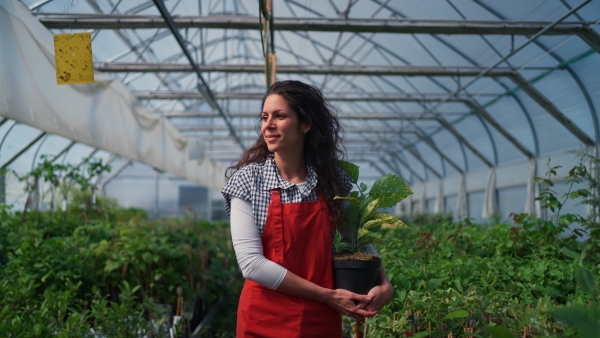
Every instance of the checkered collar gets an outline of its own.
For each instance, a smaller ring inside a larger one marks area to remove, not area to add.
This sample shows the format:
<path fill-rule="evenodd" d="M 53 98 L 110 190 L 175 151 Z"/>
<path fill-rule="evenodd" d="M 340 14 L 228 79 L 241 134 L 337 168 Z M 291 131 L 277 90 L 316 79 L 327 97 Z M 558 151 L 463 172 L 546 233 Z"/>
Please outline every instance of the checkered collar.
<path fill-rule="evenodd" d="M 273 155 L 272 154 L 266 159 L 263 172 L 263 181 L 262 190 L 270 190 L 278 188 L 285 190 L 293 187 L 297 185 L 282 178 L 275 164 Z M 307 163 L 307 175 L 306 184 L 300 193 L 303 197 L 308 196 L 317 184 L 317 175 L 313 167 Z"/>

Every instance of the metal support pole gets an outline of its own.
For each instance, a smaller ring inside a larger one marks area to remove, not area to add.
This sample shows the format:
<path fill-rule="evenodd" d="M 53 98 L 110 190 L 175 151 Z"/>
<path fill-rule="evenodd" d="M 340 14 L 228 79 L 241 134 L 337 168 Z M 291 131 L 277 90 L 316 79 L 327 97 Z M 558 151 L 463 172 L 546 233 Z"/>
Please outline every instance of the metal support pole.
<path fill-rule="evenodd" d="M 242 150 L 245 150 L 245 146 L 236 133 L 236 132 L 230 121 L 216 101 L 212 92 L 203 77 L 200 69 L 187 48 L 187 46 L 167 9 L 162 0 L 153 0 L 155 4 L 181 48 L 186 57 L 196 73 L 198 78 L 197 88 L 202 94 L 204 98 L 213 109 L 217 110 L 228 127 L 231 135 L 237 142 L 240 146 Z"/>

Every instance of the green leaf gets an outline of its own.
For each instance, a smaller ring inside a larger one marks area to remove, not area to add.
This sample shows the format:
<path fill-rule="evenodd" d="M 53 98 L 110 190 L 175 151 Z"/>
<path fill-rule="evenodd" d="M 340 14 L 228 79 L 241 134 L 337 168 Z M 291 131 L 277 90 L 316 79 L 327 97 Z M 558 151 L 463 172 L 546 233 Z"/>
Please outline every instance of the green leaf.
<path fill-rule="evenodd" d="M 360 203 L 360 201 L 358 198 L 352 197 L 335 196 L 334 199 L 340 199 L 349 201 L 351 204 L 357 207 L 359 207 Z"/>
<path fill-rule="evenodd" d="M 368 188 L 368 186 L 364 183 L 361 182 L 359 186 L 361 192 L 365 192 Z"/>
<path fill-rule="evenodd" d="M 559 222 L 562 225 L 569 225 L 577 221 L 577 216 L 573 214 L 566 214 L 561 216 L 560 215 Z"/>
<path fill-rule="evenodd" d="M 443 281 L 446 279 L 444 278 L 440 278 L 442 279 L 430 279 L 429 282 L 430 285 L 435 288 L 436 287 Z"/>
<path fill-rule="evenodd" d="M 378 218 L 376 219 L 382 219 L 384 220 L 383 224 L 388 224 L 392 225 L 407 228 L 411 228 L 408 226 L 402 221 L 395 217 L 391 215 L 387 214 L 378 213 L 376 217 Z"/>
<path fill-rule="evenodd" d="M 380 206 L 380 200 L 376 199 L 372 201 L 362 210 L 362 217 L 360 221 L 360 226 L 364 225 L 367 221 L 371 220 L 373 216 L 377 215 L 376 211 Z"/>
<path fill-rule="evenodd" d="M 360 245 L 361 247 L 368 244 L 385 244 L 387 243 L 378 238 L 368 235 L 366 235 L 360 239 Z"/>
<path fill-rule="evenodd" d="M 485 331 L 491 334 L 493 338 L 515 338 L 517 337 L 513 334 L 506 328 L 502 326 L 487 326 L 486 328 L 485 326 Z"/>
<path fill-rule="evenodd" d="M 579 337 L 598 337 L 600 334 L 600 323 L 592 318 L 593 311 L 594 310 L 581 305 L 571 306 L 563 307 L 553 311 L 549 312 L 554 318 L 563 321 L 569 325 L 577 328 L 578 330 Z"/>
<path fill-rule="evenodd" d="M 586 189 L 580 189 L 572 192 L 568 195 L 570 199 L 575 199 L 581 196 L 586 197 L 590 195 L 590 192 Z"/>
<path fill-rule="evenodd" d="M 394 206 L 407 197 L 412 194 L 409 188 L 402 179 L 392 174 L 388 174 L 378 179 L 373 185 L 368 195 L 380 199 L 380 208 L 388 208 Z"/>
<path fill-rule="evenodd" d="M 567 256 L 574 259 L 574 260 L 579 261 L 580 259 L 580 254 L 573 251 L 565 247 L 560 248 L 560 252 L 566 256 Z"/>
<path fill-rule="evenodd" d="M 465 310 L 459 310 L 450 313 L 443 317 L 442 320 L 458 318 L 463 318 L 468 316 L 470 314 Z"/>
<path fill-rule="evenodd" d="M 385 223 L 385 220 L 382 218 L 377 217 L 378 215 L 375 217 L 377 218 L 368 221 L 362 225 L 362 228 L 367 230 L 371 230 Z"/>
<path fill-rule="evenodd" d="M 576 272 L 575 277 L 578 282 L 583 287 L 587 290 L 590 295 L 592 295 L 595 293 L 596 289 L 595 281 L 593 276 L 589 271 L 582 267 L 580 267 Z"/>
<path fill-rule="evenodd" d="M 427 337 L 431 335 L 431 334 L 436 332 L 435 330 L 432 330 L 428 331 L 423 331 L 415 334 L 411 337 L 416 338 Z"/>
<path fill-rule="evenodd" d="M 358 234 L 357 239 L 360 240 L 365 236 L 366 236 L 370 234 L 370 231 L 364 228 L 360 228 L 359 230 L 358 228 Z"/>
<path fill-rule="evenodd" d="M 357 184 L 359 173 L 359 166 L 356 165 L 347 161 L 341 160 L 337 160 L 339 161 L 336 161 L 337 166 L 344 170 L 348 175 L 350 178 L 352 183 Z"/>

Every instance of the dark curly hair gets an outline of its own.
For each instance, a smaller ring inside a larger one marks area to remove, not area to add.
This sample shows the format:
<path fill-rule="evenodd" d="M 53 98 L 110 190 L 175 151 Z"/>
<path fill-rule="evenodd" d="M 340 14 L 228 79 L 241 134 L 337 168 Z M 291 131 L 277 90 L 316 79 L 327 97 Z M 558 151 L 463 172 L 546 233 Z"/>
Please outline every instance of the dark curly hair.
<path fill-rule="evenodd" d="M 269 95 L 280 95 L 297 115 L 300 123 L 306 122 L 310 124 L 311 128 L 307 133 L 304 142 L 304 149 L 305 159 L 314 169 L 318 177 L 317 189 L 321 192 L 327 203 L 335 224 L 344 215 L 343 207 L 339 200 L 334 200 L 334 196 L 346 196 L 350 190 L 340 175 L 340 170 L 335 161 L 344 157 L 341 133 L 342 129 L 336 115 L 336 111 L 325 99 L 321 91 L 317 88 L 299 81 L 282 81 L 273 83 L 267 91 L 262 100 L 261 113 L 266 99 Z M 271 153 L 262 135 L 259 135 L 254 145 L 242 154 L 237 163 L 227 168 L 226 177 L 230 177 L 236 171 L 246 165 L 265 161 Z"/>

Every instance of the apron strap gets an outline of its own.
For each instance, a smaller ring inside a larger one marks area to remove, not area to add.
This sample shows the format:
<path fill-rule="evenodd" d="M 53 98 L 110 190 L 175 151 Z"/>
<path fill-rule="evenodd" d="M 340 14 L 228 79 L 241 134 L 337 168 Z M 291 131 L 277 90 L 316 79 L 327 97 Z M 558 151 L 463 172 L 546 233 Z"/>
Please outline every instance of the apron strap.
<path fill-rule="evenodd" d="M 274 233 L 274 241 L 273 245 L 275 249 L 275 255 L 273 258 L 274 262 L 280 265 L 284 263 L 283 235 L 283 213 L 281 199 L 281 193 L 279 188 L 271 189 L 271 206 L 270 210 L 272 210 L 272 222 Z"/>

